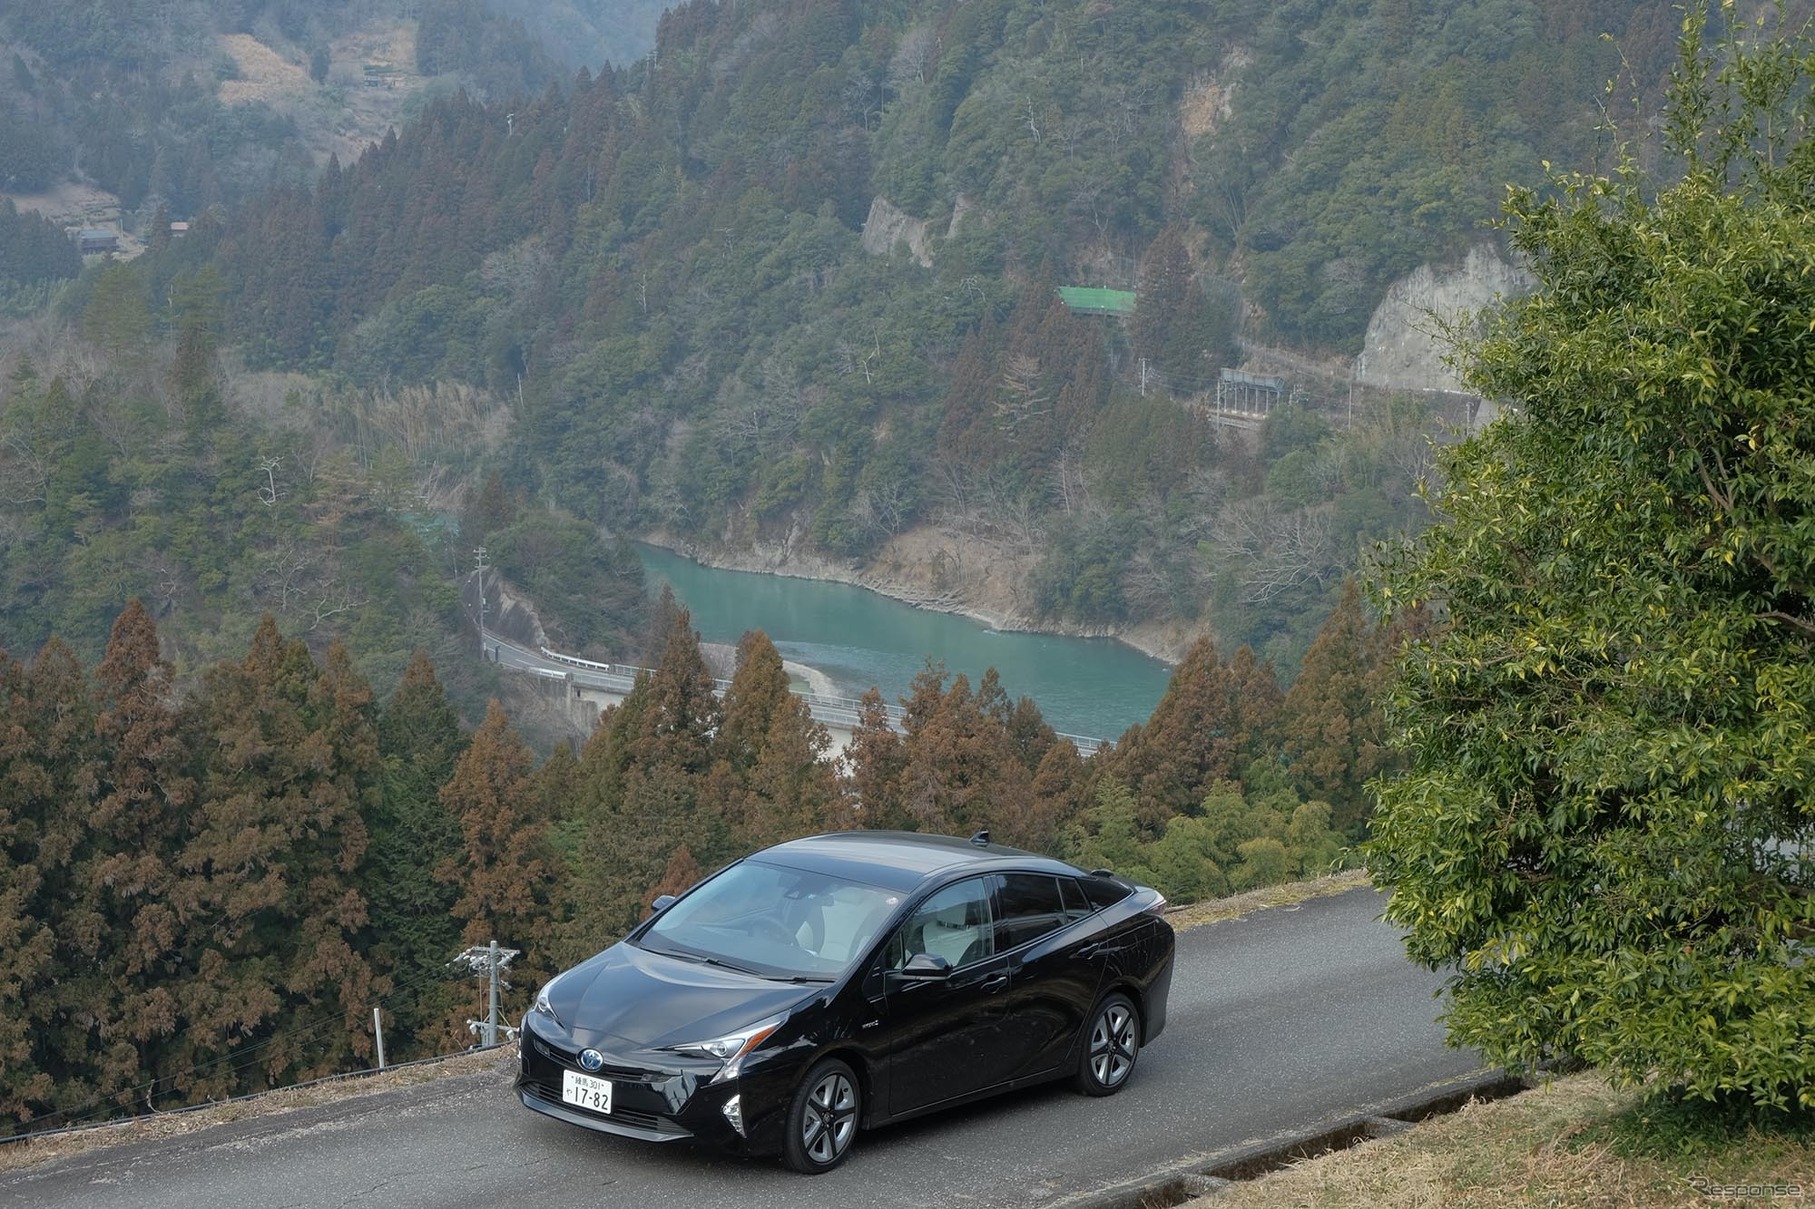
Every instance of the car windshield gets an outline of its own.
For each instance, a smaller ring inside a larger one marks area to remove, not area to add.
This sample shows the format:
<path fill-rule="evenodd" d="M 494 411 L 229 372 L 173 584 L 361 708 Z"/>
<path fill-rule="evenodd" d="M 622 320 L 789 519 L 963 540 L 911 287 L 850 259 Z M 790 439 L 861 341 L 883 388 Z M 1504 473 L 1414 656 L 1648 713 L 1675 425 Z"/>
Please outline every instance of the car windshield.
<path fill-rule="evenodd" d="M 771 978 L 831 981 L 866 951 L 902 899 L 897 892 L 809 870 L 746 859 L 700 885 L 656 918 L 635 942 L 642 948 L 665 954 L 721 964 Z"/>

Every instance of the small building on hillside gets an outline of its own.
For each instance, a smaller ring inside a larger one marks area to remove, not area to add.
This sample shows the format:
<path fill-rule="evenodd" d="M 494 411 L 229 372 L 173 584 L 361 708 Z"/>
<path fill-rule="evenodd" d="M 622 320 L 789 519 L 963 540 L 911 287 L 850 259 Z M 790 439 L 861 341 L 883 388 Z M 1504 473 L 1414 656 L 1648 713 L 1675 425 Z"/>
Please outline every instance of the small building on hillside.
<path fill-rule="evenodd" d="M 1288 383 L 1284 377 L 1252 374 L 1230 368 L 1222 368 L 1216 385 L 1215 406 L 1217 411 L 1262 416 L 1270 414 L 1273 409 L 1284 401 Z"/>
<path fill-rule="evenodd" d="M 79 229 L 75 237 L 79 253 L 85 256 L 93 254 L 109 254 L 119 251 L 119 237 L 117 232 L 106 228 L 91 227 Z"/>

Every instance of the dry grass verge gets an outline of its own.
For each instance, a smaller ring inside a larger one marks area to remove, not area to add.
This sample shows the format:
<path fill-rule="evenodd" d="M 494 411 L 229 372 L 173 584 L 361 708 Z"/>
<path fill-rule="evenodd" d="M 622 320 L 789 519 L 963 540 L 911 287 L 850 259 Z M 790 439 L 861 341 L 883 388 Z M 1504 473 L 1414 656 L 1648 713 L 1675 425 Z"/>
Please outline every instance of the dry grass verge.
<path fill-rule="evenodd" d="M 1645 1209 L 1743 1201 L 1800 1204 L 1815 1203 L 1815 1144 L 1808 1136 L 1748 1130 L 1725 1139 L 1696 1138 L 1650 1121 L 1644 1091 L 1613 1089 L 1602 1076 L 1590 1073 L 1565 1077 L 1511 1098 L 1469 1105 L 1454 1114 L 1430 1118 L 1405 1133 L 1304 1162 L 1186 1203 L 1192 1209 L 1269 1209 L 1365 1206 L 1369 1209 L 1500 1209 L 1536 1205 L 1568 1209 L 1598 1209 L 1615 1206 Z"/>
<path fill-rule="evenodd" d="M 1308 880 L 1263 887 L 1230 897 L 1187 905 L 1168 912 L 1167 920 L 1178 930 L 1239 918 L 1265 908 L 1288 905 L 1341 893 L 1370 884 L 1366 870 L 1351 870 Z"/>

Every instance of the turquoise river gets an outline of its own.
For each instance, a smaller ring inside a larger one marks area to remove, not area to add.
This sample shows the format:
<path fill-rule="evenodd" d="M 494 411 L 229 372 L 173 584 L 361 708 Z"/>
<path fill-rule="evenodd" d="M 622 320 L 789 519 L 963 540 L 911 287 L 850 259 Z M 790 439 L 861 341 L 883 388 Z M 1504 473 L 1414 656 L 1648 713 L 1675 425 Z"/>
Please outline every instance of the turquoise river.
<path fill-rule="evenodd" d="M 993 666 L 1010 698 L 1031 697 L 1049 724 L 1060 732 L 1114 741 L 1133 723 L 1146 721 L 1171 676 L 1168 666 L 1116 641 L 994 630 L 962 616 L 920 609 L 850 584 L 709 568 L 660 548 L 638 546 L 652 593 L 666 583 L 689 612 L 703 642 L 734 643 L 748 630 L 761 629 L 785 657 L 827 675 L 836 694 L 855 697 L 875 685 L 891 703 L 905 696 L 914 677 L 932 661 L 952 674 L 964 673 L 974 687 Z"/>

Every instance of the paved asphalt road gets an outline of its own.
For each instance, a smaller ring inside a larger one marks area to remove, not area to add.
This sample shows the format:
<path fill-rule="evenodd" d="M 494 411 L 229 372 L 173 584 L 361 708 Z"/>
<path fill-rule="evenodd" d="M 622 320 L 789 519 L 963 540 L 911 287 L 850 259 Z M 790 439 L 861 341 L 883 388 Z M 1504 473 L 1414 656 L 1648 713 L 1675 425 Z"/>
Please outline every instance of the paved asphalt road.
<path fill-rule="evenodd" d="M 532 1113 L 518 1105 L 505 1072 L 463 1076 L 266 1119 L 229 1124 L 159 1144 L 133 1143 L 0 1176 L 0 1206 L 237 1209 L 294 1206 L 587 1206 L 889 1209 L 923 1205 L 1004 1209 L 1065 1204 L 1190 1159 L 1276 1136 L 1326 1128 L 1386 1102 L 1463 1079 L 1481 1068 L 1473 1055 L 1446 1049 L 1431 995 L 1436 979 L 1405 961 L 1395 931 L 1377 920 L 1384 899 L 1365 889 L 1181 933 L 1167 1031 L 1141 1058 L 1129 1088 L 1111 1100 L 1090 1100 L 1060 1087 L 1037 1089 L 861 1136 L 849 1162 L 825 1177 L 798 1177 L 772 1164 L 600 1136 Z"/>

